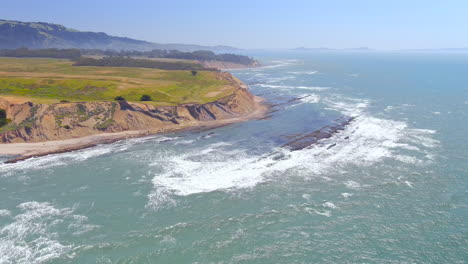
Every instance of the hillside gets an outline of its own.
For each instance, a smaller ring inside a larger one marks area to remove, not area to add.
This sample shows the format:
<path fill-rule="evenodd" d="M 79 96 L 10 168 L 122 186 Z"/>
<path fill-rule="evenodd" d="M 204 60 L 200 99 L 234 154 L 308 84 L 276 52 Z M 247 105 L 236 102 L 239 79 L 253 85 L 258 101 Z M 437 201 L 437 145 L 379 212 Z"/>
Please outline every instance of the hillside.
<path fill-rule="evenodd" d="M 33 49 L 56 48 L 102 49 L 127 50 L 131 50 L 148 51 L 154 49 L 187 51 L 204 50 L 209 50 L 215 52 L 232 52 L 239 49 L 227 46 L 207 46 L 183 44 L 162 44 L 122 37 L 111 36 L 105 33 L 99 32 L 85 32 L 71 29 L 61 25 L 41 22 L 25 22 L 4 20 L 0 20 L 0 49 L 11 49 L 25 47 Z"/>

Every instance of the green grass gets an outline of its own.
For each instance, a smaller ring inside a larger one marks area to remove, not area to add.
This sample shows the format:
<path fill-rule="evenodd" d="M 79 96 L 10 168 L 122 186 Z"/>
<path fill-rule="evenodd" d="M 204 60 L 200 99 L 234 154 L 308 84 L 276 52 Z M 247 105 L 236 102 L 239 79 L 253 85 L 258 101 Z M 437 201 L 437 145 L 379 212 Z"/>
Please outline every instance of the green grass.
<path fill-rule="evenodd" d="M 23 98 L 40 103 L 46 102 L 51 103 L 66 100 L 71 102 L 84 101 L 112 101 L 117 96 L 122 96 L 128 101 L 137 102 L 143 94 L 149 94 L 154 101 L 145 103 L 156 105 L 173 105 L 185 103 L 206 103 L 226 96 L 233 92 L 237 87 L 228 81 L 219 77 L 219 72 L 201 71 L 194 77 L 190 71 L 170 71 L 142 68 L 72 66 L 72 61 L 61 59 L 27 58 L 0 58 L 0 96 L 10 96 Z"/>

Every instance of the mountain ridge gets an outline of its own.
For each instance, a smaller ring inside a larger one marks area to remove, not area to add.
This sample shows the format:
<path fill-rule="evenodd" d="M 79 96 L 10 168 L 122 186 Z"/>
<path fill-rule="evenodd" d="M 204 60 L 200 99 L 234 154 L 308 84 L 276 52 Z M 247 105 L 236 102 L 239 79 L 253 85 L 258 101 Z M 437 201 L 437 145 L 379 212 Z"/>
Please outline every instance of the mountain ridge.
<path fill-rule="evenodd" d="M 192 44 L 186 44 L 170 43 L 166 44 L 156 43 L 124 37 L 113 36 L 103 32 L 99 32 L 81 31 L 63 26 L 59 24 L 43 22 L 26 22 L 0 19 L 0 49 L 11 49 L 23 47 L 34 49 L 57 48 L 101 49 L 126 50 L 148 51 L 154 49 L 189 51 L 202 50 L 209 50 L 215 52 L 230 52 L 239 51 L 240 49 L 233 47 L 221 45 L 215 46 L 207 46 Z"/>

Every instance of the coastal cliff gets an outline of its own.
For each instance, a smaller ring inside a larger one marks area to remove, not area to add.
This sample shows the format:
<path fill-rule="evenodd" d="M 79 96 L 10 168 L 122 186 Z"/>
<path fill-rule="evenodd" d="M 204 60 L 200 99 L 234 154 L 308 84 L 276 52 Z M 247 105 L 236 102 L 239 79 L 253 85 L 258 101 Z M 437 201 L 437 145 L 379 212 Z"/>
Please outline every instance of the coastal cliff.
<path fill-rule="evenodd" d="M 102 133 L 113 133 L 127 131 L 132 131 L 163 132 L 202 125 L 208 122 L 238 118 L 253 112 L 258 108 L 258 103 L 255 97 L 239 81 L 239 88 L 229 96 L 204 104 L 186 104 L 174 106 L 154 106 L 146 104 L 122 101 L 110 102 L 82 102 L 47 104 L 37 104 L 29 102 L 19 103 L 12 103 L 8 99 L 0 98 L 0 108 L 5 109 L 11 122 L 6 129 L 0 135 L 0 143 L 22 143 L 52 141 L 84 137 Z"/>

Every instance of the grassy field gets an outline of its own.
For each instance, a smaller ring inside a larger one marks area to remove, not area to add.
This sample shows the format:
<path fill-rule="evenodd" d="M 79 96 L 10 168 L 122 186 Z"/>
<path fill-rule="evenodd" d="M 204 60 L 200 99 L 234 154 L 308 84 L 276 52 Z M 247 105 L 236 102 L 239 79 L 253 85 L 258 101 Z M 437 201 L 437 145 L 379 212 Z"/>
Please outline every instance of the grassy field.
<path fill-rule="evenodd" d="M 39 103 L 52 103 L 66 100 L 71 102 L 80 101 L 111 101 L 117 96 L 122 96 L 128 101 L 137 102 L 143 94 L 150 95 L 154 101 L 145 103 L 156 105 L 174 105 L 184 103 L 204 103 L 213 101 L 226 96 L 233 92 L 237 87 L 222 79 L 217 72 L 201 71 L 194 77 L 189 71 L 168 71 L 155 69 L 141 68 L 111 67 L 72 66 L 72 61 L 60 59 L 30 58 L 0 58 L 0 96 L 4 96 L 24 98 Z"/>

